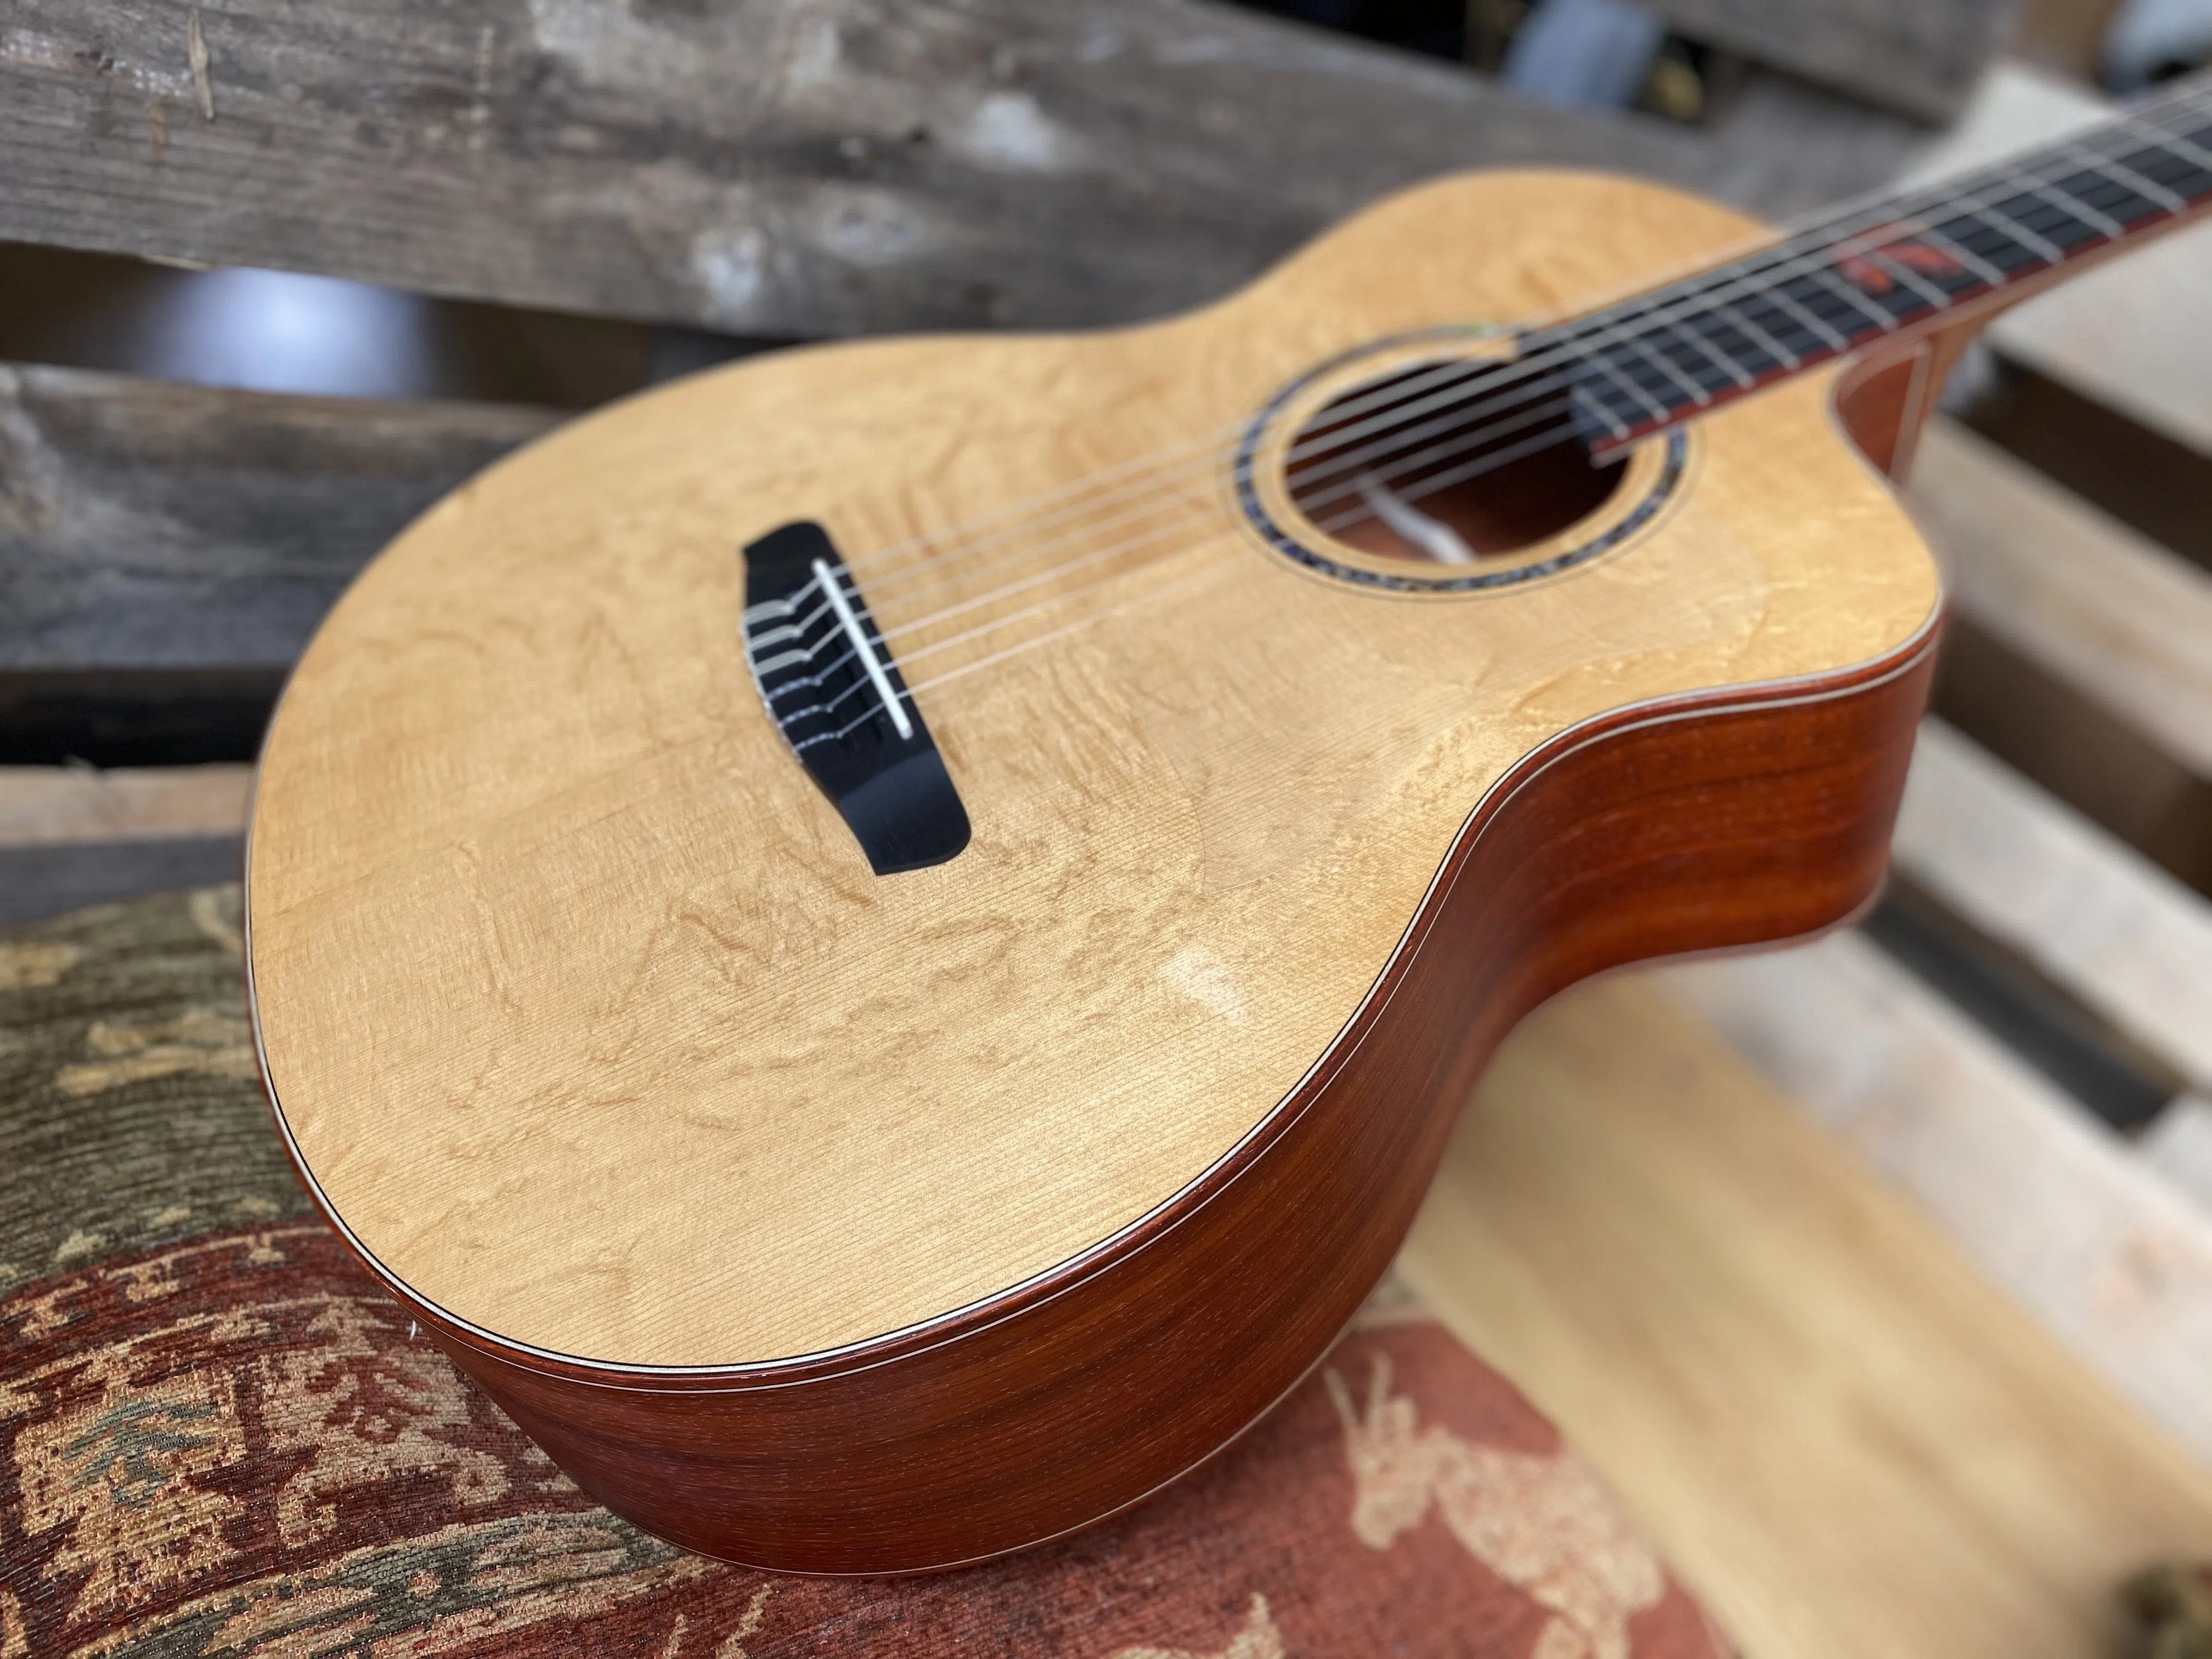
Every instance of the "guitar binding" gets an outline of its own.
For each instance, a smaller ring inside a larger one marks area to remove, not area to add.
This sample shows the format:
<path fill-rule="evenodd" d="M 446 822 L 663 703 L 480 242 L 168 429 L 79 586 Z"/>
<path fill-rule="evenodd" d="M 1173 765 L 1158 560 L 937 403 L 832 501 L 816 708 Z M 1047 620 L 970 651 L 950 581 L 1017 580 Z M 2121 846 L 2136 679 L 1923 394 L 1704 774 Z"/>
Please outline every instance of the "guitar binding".
<path fill-rule="evenodd" d="M 878 877 L 948 862 L 968 846 L 972 830 L 958 792 L 850 570 L 820 524 L 797 520 L 745 546 L 746 603 L 741 629 L 748 667 L 769 719 L 795 757 L 838 811 Z"/>

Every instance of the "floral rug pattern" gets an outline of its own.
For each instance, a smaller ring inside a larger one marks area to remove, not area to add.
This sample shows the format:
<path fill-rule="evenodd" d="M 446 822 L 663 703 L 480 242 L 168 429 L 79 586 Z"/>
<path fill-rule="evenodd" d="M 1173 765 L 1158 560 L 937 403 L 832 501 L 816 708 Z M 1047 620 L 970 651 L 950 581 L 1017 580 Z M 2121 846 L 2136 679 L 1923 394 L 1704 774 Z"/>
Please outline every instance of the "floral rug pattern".
<path fill-rule="evenodd" d="M 783 1578 L 684 1555 L 595 1506 L 449 1364 L 313 1215 L 283 1160 L 258 1093 L 240 993 L 235 890 L 220 889 L 111 906 L 0 934 L 0 1659 L 118 1656 L 459 1659 L 583 1654 L 660 1659 L 757 1659 L 799 1655 L 1069 1655 L 1088 1659 L 1328 1659 L 1376 1654 L 1514 1659 L 1722 1659 L 1728 1650 L 1593 1477 L 1528 1403 L 1401 1293 L 1385 1288 L 1318 1373 L 1231 1452 L 1135 1513 L 1055 1546 L 965 1572 L 901 1581 Z"/>

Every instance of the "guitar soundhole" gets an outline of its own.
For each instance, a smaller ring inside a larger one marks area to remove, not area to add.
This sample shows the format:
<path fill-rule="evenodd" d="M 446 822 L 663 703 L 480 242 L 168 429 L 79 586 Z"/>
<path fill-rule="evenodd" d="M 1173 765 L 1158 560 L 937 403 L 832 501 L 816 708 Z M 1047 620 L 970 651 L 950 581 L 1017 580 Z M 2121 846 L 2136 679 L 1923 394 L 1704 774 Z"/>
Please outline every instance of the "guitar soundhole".
<path fill-rule="evenodd" d="M 1283 458 L 1288 495 L 1310 523 L 1334 538 L 1370 555 L 1436 566 L 1470 566 L 1543 543 L 1597 512 L 1621 484 L 1627 460 L 1595 465 L 1570 416 L 1569 389 L 1562 380 L 1507 362 L 1478 364 L 1445 359 L 1421 363 L 1349 390 L 1324 406 L 1300 428 Z"/>

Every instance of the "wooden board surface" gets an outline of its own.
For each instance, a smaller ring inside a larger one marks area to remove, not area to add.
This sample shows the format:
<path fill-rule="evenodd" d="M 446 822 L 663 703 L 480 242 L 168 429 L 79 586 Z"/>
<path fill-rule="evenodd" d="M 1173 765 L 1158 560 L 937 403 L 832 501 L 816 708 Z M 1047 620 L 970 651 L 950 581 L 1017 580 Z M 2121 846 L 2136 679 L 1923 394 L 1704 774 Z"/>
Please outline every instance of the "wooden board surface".
<path fill-rule="evenodd" d="M 948 325 L 1089 324 L 1155 314 L 1223 293 L 1344 213 L 1401 184 L 1459 167 L 1546 161 L 1622 168 L 1703 188 L 1763 210 L 1792 210 L 1851 192 L 1887 171 L 1899 143 L 1843 100 L 1792 100 L 1790 148 L 1539 106 L 1497 92 L 1468 71 L 1226 7 L 1183 0 L 1009 0 L 913 7 L 869 0 L 755 0 L 714 9 L 495 0 L 457 12 L 428 0 L 379 0 L 313 17 L 266 0 L 143 9 L 112 0 L 18 0 L 0 46 L 0 239 L 335 273 L 416 289 L 785 336 Z"/>
<path fill-rule="evenodd" d="M 0 601 L 9 623 L 0 634 L 0 674 L 166 670 L 286 670 L 344 582 L 415 514 L 477 470 L 556 422 L 547 412 L 472 404 L 395 403 L 242 392 L 52 368 L 0 364 Z"/>
<path fill-rule="evenodd" d="M 79 842 L 51 842 L 0 847 L 0 925 L 38 919 L 88 906 L 237 879 L 243 865 L 242 836 L 228 834 Z"/>
<path fill-rule="evenodd" d="M 1908 497 L 1948 569 L 1959 615 L 1936 692 L 1936 708 L 1985 746 L 2202 890 L 2212 890 L 2212 575 L 2118 524 L 1970 433 L 1940 422 L 1929 428 Z"/>
<path fill-rule="evenodd" d="M 1690 39 L 1744 53 L 1850 91 L 1863 99 L 1940 121 L 1961 108 L 2019 8 L 2014 0 L 1646 0 L 1647 8 Z"/>
<path fill-rule="evenodd" d="M 2212 1099 L 2193 1095 L 2175 1099 L 2145 1133 L 2140 1145 L 2145 1161 L 2208 1212 L 2212 1213 Z"/>
<path fill-rule="evenodd" d="M 102 771 L 88 767 L 0 767 L 0 847 L 189 835 L 241 834 L 245 822 L 252 776 L 249 766 L 231 764 Z"/>
<path fill-rule="evenodd" d="M 1693 487 L 1610 554 L 1557 580 L 1446 599 L 1401 599 L 1322 579 L 1267 550 L 1204 468 L 1170 495 L 1170 558 L 1106 567 L 1049 625 L 1084 624 L 1065 646 L 1006 655 L 969 626 L 980 616 L 1026 617 L 1042 588 L 1004 599 L 1005 565 L 901 564 L 877 550 L 1194 434 L 1232 429 L 1297 373 L 1360 340 L 1567 303 L 1740 237 L 1741 219 L 1638 186 L 1541 174 L 1481 176 L 1398 198 L 1224 310 L 1122 337 L 914 341 L 755 360 L 567 427 L 429 514 L 350 590 L 301 664 L 273 728 L 258 791 L 250 893 L 255 982 L 272 1082 L 307 1164 L 368 1248 L 429 1301 L 525 1343 L 632 1363 L 714 1364 L 807 1352 L 941 1314 L 1070 1259 L 1182 1189 L 1282 1100 L 1359 1006 L 1484 787 L 1543 738 L 1597 712 L 1709 686 L 1786 679 L 1879 658 L 1917 635 L 1936 597 L 1932 566 L 1901 511 L 1833 428 L 1826 379 L 1811 375 L 1711 416 L 1691 442 Z M 738 647 L 739 545 L 792 517 L 817 517 L 847 551 L 896 651 L 945 641 L 917 704 L 948 758 L 977 835 L 951 863 L 878 881 L 763 714 Z M 903 590 L 870 580 L 885 562 L 919 574 Z"/>
<path fill-rule="evenodd" d="M 2212 1457 L 2212 1219 L 2172 1188 L 2121 1139 L 1863 936 L 1845 932 L 1796 951 L 1685 964 L 1668 971 L 1667 984 L 1823 1125 L 1916 1199 L 1997 1285 L 2210 1463 Z"/>
<path fill-rule="evenodd" d="M 1946 566 L 1958 611 L 1966 623 L 1994 635 L 2148 738 L 2191 776 L 2212 781 L 2212 574 L 2179 559 L 2057 487 L 1966 428 L 1938 420 L 1925 432 L 1906 496 Z"/>
<path fill-rule="evenodd" d="M 2022 959 L 2181 1080 L 2212 1094 L 2212 904 L 1941 721 L 1932 717 L 1923 723 L 1893 845 L 1897 869 L 1996 947 Z"/>
<path fill-rule="evenodd" d="M 1747 1652 L 1762 1659 L 2104 1659 L 2118 1649 L 2117 1583 L 2149 1559 L 2212 1553 L 2212 1476 L 2124 1406 L 1957 1256 L 1929 1225 L 1649 978 L 1620 976 L 1568 993 L 1516 1034 L 1478 1093 L 1400 1263 L 1406 1277 L 1458 1333 L 1521 1384 L 1591 1459 Z"/>

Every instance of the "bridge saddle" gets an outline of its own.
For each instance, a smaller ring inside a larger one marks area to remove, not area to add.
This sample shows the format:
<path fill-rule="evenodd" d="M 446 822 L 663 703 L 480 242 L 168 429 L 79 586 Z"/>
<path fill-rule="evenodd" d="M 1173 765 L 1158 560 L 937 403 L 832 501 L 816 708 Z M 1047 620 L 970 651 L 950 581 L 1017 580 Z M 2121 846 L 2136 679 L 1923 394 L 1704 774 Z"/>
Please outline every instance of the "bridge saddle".
<path fill-rule="evenodd" d="M 949 861 L 966 847 L 970 823 L 945 766 L 849 568 L 820 524 L 801 520 L 783 526 L 745 546 L 746 601 L 741 628 L 748 665 L 768 714 L 793 753 L 837 809 L 878 876 Z"/>

